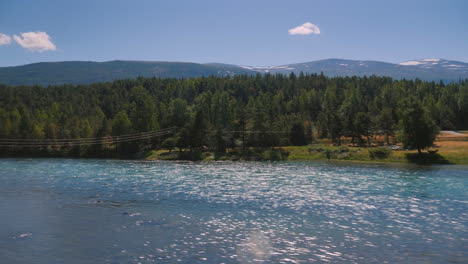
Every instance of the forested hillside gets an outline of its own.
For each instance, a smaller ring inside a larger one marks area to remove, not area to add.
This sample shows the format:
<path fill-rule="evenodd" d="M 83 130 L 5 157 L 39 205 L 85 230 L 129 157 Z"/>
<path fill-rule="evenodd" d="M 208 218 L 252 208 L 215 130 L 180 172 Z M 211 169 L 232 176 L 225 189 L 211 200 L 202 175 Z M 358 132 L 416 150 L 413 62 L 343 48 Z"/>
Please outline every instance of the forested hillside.
<path fill-rule="evenodd" d="M 367 144 L 373 136 L 394 137 L 405 123 L 423 120 L 434 123 L 442 129 L 468 129 L 468 82 L 448 84 L 418 81 L 398 80 L 382 77 L 341 77 L 329 78 L 323 75 L 245 75 L 230 77 L 205 77 L 189 79 L 173 79 L 143 78 L 86 85 L 66 85 L 46 87 L 0 86 L 0 143 L 2 155 L 25 154 L 41 154 L 83 156 L 97 156 L 129 154 L 160 147 L 185 149 L 193 151 L 208 149 L 217 152 L 224 152 L 228 148 L 264 147 L 308 144 L 315 138 L 328 138 L 338 145 L 345 136 L 356 144 Z M 176 134 L 116 144 L 111 137 L 158 130 L 170 127 L 177 127 Z M 73 146 L 61 139 L 100 138 L 110 137 L 98 144 Z M 25 139 L 43 143 L 41 147 L 24 145 L 13 147 L 5 142 L 24 142 Z"/>
<path fill-rule="evenodd" d="M 0 83 L 10 85 L 42 85 L 40 86 L 71 84 L 88 84 L 100 82 L 108 82 L 121 79 L 127 79 L 141 77 L 178 78 L 186 78 L 208 76 L 227 76 L 254 73 L 246 69 L 230 65 L 218 64 L 205 64 L 182 62 L 163 62 L 141 61 L 116 61 L 103 62 L 81 61 L 49 62 L 44 62 L 12 67 L 0 67 Z"/>

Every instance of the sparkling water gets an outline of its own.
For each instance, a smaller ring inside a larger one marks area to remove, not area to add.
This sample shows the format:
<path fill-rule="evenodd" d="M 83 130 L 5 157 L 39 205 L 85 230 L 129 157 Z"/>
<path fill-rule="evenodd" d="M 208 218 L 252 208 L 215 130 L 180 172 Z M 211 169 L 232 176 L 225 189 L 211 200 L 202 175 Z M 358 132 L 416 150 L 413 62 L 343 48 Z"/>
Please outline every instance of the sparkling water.
<path fill-rule="evenodd" d="M 313 163 L 279 162 L 205 162 L 201 163 L 105 160 L 45 159 L 0 159 L 0 263 L 32 263 L 37 264 L 72 263 L 468 263 L 468 196 L 465 186 L 468 181 L 468 166 L 440 166 L 424 167 L 404 165 Z"/>

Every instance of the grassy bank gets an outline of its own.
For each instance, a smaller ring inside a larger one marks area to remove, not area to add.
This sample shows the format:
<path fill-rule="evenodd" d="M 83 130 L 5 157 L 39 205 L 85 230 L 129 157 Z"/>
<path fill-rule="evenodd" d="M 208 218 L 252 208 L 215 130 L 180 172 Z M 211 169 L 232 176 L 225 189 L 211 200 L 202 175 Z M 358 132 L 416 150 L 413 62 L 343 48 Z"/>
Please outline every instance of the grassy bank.
<path fill-rule="evenodd" d="M 269 149 L 265 149 L 261 151 L 252 151 L 247 155 L 242 156 L 237 152 L 231 152 L 221 155 L 210 152 L 199 153 L 197 159 L 206 161 L 213 160 L 278 160 L 301 161 L 343 161 L 366 162 L 395 162 L 406 163 L 429 164 L 447 164 L 468 165 L 468 141 L 452 140 L 444 139 L 436 142 L 434 147 L 431 149 L 432 153 L 424 152 L 421 156 L 414 150 L 391 150 L 384 147 L 370 147 L 332 146 L 324 143 L 305 146 L 287 146 L 279 148 Z M 146 159 L 151 160 L 173 160 L 186 159 L 181 157 L 178 152 L 174 151 L 170 152 L 166 150 L 158 150 L 147 153 Z"/>
<path fill-rule="evenodd" d="M 290 152 L 288 159 L 294 161 L 306 161 L 329 160 L 341 160 L 363 162 L 394 162 L 409 163 L 432 164 L 449 164 L 468 165 L 468 141 L 464 141 L 456 142 L 448 141 L 446 142 L 436 142 L 436 145 L 430 150 L 436 150 L 436 153 L 432 153 L 424 152 L 421 156 L 414 150 L 389 150 L 387 156 L 377 156 L 370 153 L 379 151 L 382 147 L 371 147 L 367 148 L 357 147 L 335 147 L 323 145 L 298 147 L 292 146 L 283 148 Z M 328 157 L 326 151 L 332 152 Z M 321 147 L 324 151 L 318 151 Z M 309 152 L 309 148 L 314 150 Z"/>

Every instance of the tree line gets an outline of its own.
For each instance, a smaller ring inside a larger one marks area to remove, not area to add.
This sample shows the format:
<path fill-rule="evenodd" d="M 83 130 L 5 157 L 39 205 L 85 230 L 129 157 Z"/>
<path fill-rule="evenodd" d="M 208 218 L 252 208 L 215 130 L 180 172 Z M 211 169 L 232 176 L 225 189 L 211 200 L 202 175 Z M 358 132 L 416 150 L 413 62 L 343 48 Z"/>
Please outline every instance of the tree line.
<path fill-rule="evenodd" d="M 55 155 L 96 156 L 131 154 L 150 149 L 163 148 L 195 151 L 208 150 L 221 153 L 233 148 L 241 149 L 310 144 L 315 138 L 326 138 L 338 146 L 345 138 L 353 144 L 362 145 L 370 144 L 375 136 L 383 137 L 388 144 L 398 139 L 408 147 L 422 149 L 428 146 L 435 136 L 437 129 L 468 129 L 468 81 L 447 84 L 417 80 L 396 80 L 386 77 L 327 77 L 322 74 L 296 74 L 285 75 L 260 74 L 228 77 L 205 77 L 186 79 L 141 78 L 86 85 L 65 85 L 44 87 L 34 86 L 0 86 L 0 139 L 18 140 L 31 139 L 53 143 L 41 148 L 27 146 L 19 147 L 0 147 L 0 152 L 4 155 L 35 153 L 47 153 Z M 92 145 L 69 146 L 58 139 L 102 138 L 156 130 L 169 127 L 177 127 L 176 134 L 115 144 L 110 141 Z"/>

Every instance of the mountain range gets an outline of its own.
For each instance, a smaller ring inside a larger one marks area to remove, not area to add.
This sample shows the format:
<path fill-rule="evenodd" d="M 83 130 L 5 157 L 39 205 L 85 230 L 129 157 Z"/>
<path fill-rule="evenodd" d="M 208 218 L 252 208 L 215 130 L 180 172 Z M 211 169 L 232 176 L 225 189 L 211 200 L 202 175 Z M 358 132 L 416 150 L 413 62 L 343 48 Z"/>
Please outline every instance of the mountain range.
<path fill-rule="evenodd" d="M 377 61 L 334 59 L 316 61 L 276 66 L 244 66 L 216 63 L 205 64 L 181 62 L 124 61 L 120 60 L 104 62 L 78 61 L 56 62 L 43 62 L 11 67 L 0 67 L 0 84 L 13 85 L 38 85 L 42 86 L 68 84 L 85 84 L 111 81 L 119 79 L 126 79 L 139 77 L 186 78 L 205 76 L 229 76 L 245 74 L 269 73 L 273 74 L 308 73 L 322 73 L 330 77 L 339 76 L 387 76 L 396 79 L 419 79 L 429 81 L 439 81 L 450 82 L 468 78 L 468 63 L 443 59 L 423 59 L 403 62 L 397 64 Z"/>

